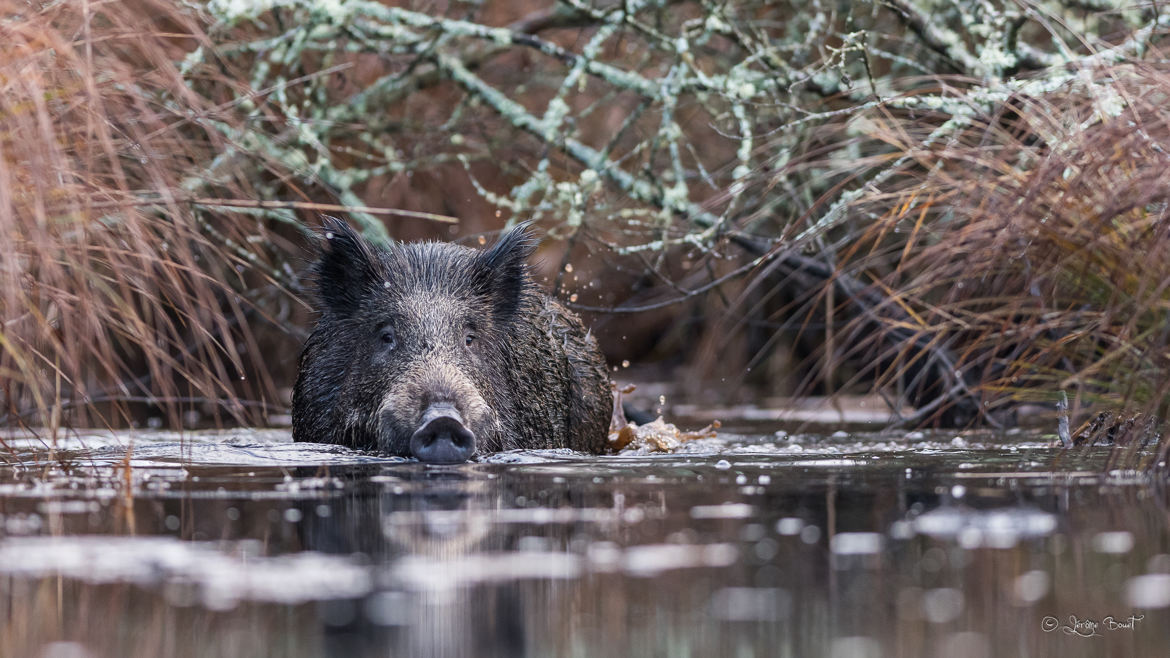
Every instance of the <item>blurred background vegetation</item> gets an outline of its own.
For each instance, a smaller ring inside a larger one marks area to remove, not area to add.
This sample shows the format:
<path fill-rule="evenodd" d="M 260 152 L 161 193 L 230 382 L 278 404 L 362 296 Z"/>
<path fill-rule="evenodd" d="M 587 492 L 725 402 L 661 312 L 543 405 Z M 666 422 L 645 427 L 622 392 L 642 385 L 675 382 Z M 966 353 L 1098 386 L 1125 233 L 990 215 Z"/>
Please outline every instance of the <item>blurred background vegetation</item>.
<path fill-rule="evenodd" d="M 909 0 L 869 2 L 516 1 L 383 3 L 366 0 L 247 0 L 30 3 L 0 0 L 0 418 L 10 426 L 267 424 L 285 414 L 301 341 L 312 323 L 303 276 L 321 213 L 343 215 L 373 240 L 451 239 L 481 245 L 507 223 L 534 218 L 545 234 L 535 267 L 548 289 L 587 316 L 613 365 L 629 362 L 684 385 L 686 395 L 721 403 L 768 396 L 877 392 L 903 425 L 1013 425 L 1021 403 L 1051 408 L 1064 396 L 1076 421 L 1104 409 L 1166 417 L 1170 284 L 1168 61 L 1162 47 L 1170 14 L 1156 2 Z"/>

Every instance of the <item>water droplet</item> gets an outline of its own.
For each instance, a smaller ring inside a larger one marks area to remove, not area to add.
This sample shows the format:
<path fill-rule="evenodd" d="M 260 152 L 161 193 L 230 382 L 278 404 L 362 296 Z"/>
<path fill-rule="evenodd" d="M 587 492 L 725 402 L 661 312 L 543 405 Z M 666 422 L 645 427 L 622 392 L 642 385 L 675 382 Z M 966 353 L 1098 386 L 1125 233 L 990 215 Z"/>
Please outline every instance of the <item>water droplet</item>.
<path fill-rule="evenodd" d="M 799 534 L 802 542 L 806 544 L 816 544 L 821 535 L 821 531 L 819 527 L 814 525 L 807 525 L 801 529 Z"/>
<path fill-rule="evenodd" d="M 1125 585 L 1126 593 L 1125 598 L 1130 605 L 1136 608 L 1164 608 L 1170 606 L 1170 574 L 1148 574 L 1135 577 L 1128 580 Z"/>
<path fill-rule="evenodd" d="M 935 623 L 946 623 L 958 618 L 962 611 L 965 603 L 963 594 L 960 590 L 952 588 L 937 588 L 926 591 L 922 601 L 922 608 L 923 616 L 929 621 Z"/>
<path fill-rule="evenodd" d="M 1017 601 L 1024 604 L 1032 604 L 1038 601 L 1046 595 L 1049 589 L 1050 579 L 1048 573 L 1040 570 L 1033 570 L 1024 573 L 1016 578 L 1012 587 L 1014 596 Z"/>
<path fill-rule="evenodd" d="M 1132 533 L 1127 531 L 1098 532 L 1092 539 L 1092 545 L 1095 551 L 1100 553 L 1119 554 L 1127 553 L 1134 547 L 1134 538 Z"/>
<path fill-rule="evenodd" d="M 830 549 L 834 554 L 847 555 L 877 554 L 881 552 L 883 538 L 881 534 L 870 532 L 841 532 L 832 537 L 830 544 Z"/>
<path fill-rule="evenodd" d="M 882 655 L 881 644 L 875 639 L 864 636 L 848 636 L 836 638 L 831 643 L 828 655 L 832 658 L 847 657 L 854 658 L 875 658 Z"/>
<path fill-rule="evenodd" d="M 776 525 L 776 531 L 782 535 L 798 535 L 804 526 L 804 522 L 800 519 L 795 517 L 786 517 L 780 519 Z"/>

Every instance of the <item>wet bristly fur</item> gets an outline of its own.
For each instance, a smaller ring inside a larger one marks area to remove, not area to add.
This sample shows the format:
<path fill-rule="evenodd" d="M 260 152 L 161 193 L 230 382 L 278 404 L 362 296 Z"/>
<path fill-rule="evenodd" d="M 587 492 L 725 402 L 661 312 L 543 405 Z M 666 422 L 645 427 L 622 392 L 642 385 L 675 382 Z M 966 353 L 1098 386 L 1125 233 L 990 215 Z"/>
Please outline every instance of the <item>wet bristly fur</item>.
<path fill-rule="evenodd" d="M 326 219 L 320 257 L 316 264 L 318 324 L 303 349 L 293 401 L 294 440 L 329 443 L 408 456 L 410 439 L 427 407 L 434 402 L 453 402 L 476 439 L 477 453 L 520 448 L 570 448 L 588 453 L 604 450 L 611 403 L 604 358 L 580 320 L 532 282 L 526 261 L 536 246 L 524 225 L 505 233 L 492 248 L 480 251 L 449 243 L 427 242 L 402 244 L 376 249 L 339 220 Z"/>

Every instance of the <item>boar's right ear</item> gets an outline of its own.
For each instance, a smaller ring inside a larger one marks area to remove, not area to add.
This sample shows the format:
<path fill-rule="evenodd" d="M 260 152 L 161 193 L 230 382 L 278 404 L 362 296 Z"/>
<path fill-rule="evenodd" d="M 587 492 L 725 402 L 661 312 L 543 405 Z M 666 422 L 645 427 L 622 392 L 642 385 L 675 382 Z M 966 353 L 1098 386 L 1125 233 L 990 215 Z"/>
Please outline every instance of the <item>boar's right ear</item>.
<path fill-rule="evenodd" d="M 537 241 L 530 230 L 531 222 L 525 222 L 517 225 L 502 235 L 492 247 L 480 253 L 477 258 L 481 271 L 481 280 L 485 285 L 485 292 L 491 300 L 495 320 L 500 323 L 506 323 L 511 320 L 519 306 L 528 282 L 528 269 L 527 260 L 537 248 Z"/>
<path fill-rule="evenodd" d="M 313 269 L 316 279 L 319 310 L 344 315 L 355 312 L 371 289 L 382 279 L 379 259 L 367 241 L 341 220 L 335 217 L 323 216 L 321 232 L 322 240 L 319 249 L 319 257 Z"/>

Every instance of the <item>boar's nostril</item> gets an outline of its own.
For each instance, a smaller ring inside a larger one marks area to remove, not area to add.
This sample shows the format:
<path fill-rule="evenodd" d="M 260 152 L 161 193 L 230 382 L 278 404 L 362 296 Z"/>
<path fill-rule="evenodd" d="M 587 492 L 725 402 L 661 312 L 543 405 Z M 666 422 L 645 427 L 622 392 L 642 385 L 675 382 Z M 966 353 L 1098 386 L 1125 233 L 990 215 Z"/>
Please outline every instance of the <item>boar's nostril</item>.
<path fill-rule="evenodd" d="M 413 433 L 410 443 L 411 453 L 422 462 L 440 464 L 448 464 L 464 462 L 475 452 L 475 436 L 463 423 L 460 415 L 452 404 L 432 404 L 424 413 L 418 429 Z"/>

